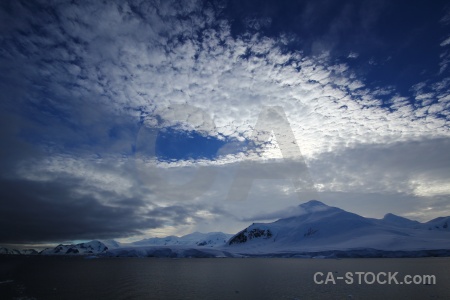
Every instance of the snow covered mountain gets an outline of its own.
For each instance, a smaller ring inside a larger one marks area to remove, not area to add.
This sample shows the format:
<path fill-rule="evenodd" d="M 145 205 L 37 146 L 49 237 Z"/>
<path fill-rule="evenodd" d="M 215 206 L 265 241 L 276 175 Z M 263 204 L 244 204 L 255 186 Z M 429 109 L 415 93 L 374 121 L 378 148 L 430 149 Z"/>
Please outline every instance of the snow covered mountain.
<path fill-rule="evenodd" d="M 233 236 L 232 234 L 228 234 L 221 232 L 215 232 L 205 233 L 196 232 L 180 237 L 174 236 L 170 236 L 162 238 L 150 238 L 135 242 L 132 243 L 132 245 L 137 246 L 172 246 L 176 245 L 185 246 L 216 247 L 219 247 L 225 245 L 229 239 L 229 238 Z"/>
<path fill-rule="evenodd" d="M 0 255 L 17 255 L 21 254 L 19 250 L 6 248 L 4 247 L 0 247 Z"/>
<path fill-rule="evenodd" d="M 19 250 L 15 249 L 11 249 L 3 247 L 0 247 L 0 255 L 37 255 L 39 252 L 33 249 L 25 249 Z"/>
<path fill-rule="evenodd" d="M 375 219 L 365 218 L 356 214 L 345 211 L 336 207 L 332 207 L 315 200 L 299 205 L 298 215 L 278 220 L 272 223 L 254 223 L 232 237 L 227 244 L 228 251 L 244 253 L 309 252 L 318 251 L 364 249 L 374 249 L 386 251 L 414 251 L 430 249 L 450 249 L 450 233 L 448 229 L 449 217 L 435 219 L 426 223 L 422 223 L 390 214 L 386 215 L 383 219 Z"/>
<path fill-rule="evenodd" d="M 50 248 L 45 249 L 40 252 L 41 255 L 73 255 L 100 254 L 104 253 L 109 249 L 106 245 L 99 241 L 94 240 L 86 243 L 81 243 L 73 245 L 65 245 L 61 244 L 52 249 Z"/>
<path fill-rule="evenodd" d="M 150 238 L 128 244 L 119 243 L 113 240 L 94 241 L 72 245 L 59 245 L 52 249 L 48 248 L 40 252 L 41 255 L 90 255 L 125 257 L 133 256 L 142 257 L 232 257 L 255 256 L 308 257 L 412 257 L 435 256 L 450 256 L 450 217 L 442 217 L 423 223 L 387 213 L 382 219 L 366 218 L 339 208 L 330 206 L 315 200 L 311 200 L 293 209 L 289 217 L 280 219 L 271 223 L 254 223 L 241 231 L 234 235 L 217 232 L 205 233 L 195 232 L 181 237 L 173 236 L 162 238 Z M 0 247 L 0 254 L 37 254 L 31 249 L 19 251 Z"/>
<path fill-rule="evenodd" d="M 417 228 L 421 228 L 423 224 L 417 221 L 410 220 L 406 218 L 392 214 L 393 213 L 387 213 L 382 220 L 382 222 L 396 226 L 403 227 Z"/>
<path fill-rule="evenodd" d="M 20 249 L 20 253 L 24 255 L 36 255 L 40 253 L 34 249 L 22 249 L 21 251 Z"/>
<path fill-rule="evenodd" d="M 420 229 L 434 230 L 445 231 L 450 231 L 450 217 L 439 217 L 429 221 L 425 223 L 421 223 L 417 221 L 410 220 L 406 218 L 402 217 L 389 213 L 384 216 L 382 221 L 389 224 L 401 227 L 406 227 Z"/>

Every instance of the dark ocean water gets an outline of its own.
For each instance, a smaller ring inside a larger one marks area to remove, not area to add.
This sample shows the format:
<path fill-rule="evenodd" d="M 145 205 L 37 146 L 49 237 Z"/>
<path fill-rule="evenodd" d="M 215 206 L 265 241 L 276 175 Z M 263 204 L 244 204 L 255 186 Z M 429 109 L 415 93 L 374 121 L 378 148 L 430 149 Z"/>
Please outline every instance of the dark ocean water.
<path fill-rule="evenodd" d="M 173 259 L 141 258 L 109 258 L 87 259 L 78 257 L 2 256 L 0 260 L 0 299 L 450 299 L 450 258 L 354 259 L 297 259 L 275 258 Z M 357 284 L 357 275 L 353 284 L 347 284 L 341 280 L 336 280 L 336 284 L 314 284 L 314 272 L 332 272 L 333 276 L 343 276 L 347 272 L 359 272 L 399 272 L 398 279 L 403 279 L 403 275 L 436 275 L 436 285 Z"/>

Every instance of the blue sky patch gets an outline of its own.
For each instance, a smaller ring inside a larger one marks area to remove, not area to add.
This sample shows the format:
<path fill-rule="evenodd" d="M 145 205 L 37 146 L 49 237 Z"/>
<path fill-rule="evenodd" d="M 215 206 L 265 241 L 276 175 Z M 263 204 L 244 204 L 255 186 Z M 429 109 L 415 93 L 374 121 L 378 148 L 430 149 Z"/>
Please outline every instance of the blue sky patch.
<path fill-rule="evenodd" d="M 221 155 L 228 154 L 235 154 L 244 150 L 248 142 L 238 142 L 237 140 L 229 138 L 222 139 L 212 136 L 206 136 L 195 131 L 178 130 L 173 128 L 168 128 L 159 132 L 156 141 L 156 155 L 159 160 L 190 160 L 205 159 L 212 160 L 217 158 Z"/>

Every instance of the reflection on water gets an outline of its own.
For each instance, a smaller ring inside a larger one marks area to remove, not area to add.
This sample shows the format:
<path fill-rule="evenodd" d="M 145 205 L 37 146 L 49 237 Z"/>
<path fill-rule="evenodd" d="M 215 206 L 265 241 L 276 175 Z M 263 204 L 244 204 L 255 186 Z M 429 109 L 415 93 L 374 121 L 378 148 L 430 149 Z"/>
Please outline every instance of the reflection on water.
<path fill-rule="evenodd" d="M 205 259 L 111 258 L 87 259 L 79 257 L 11 257 L 0 257 L 0 299 L 437 299 L 448 299 L 450 295 L 450 258 L 380 259 L 344 259 L 340 260 L 324 259 L 243 258 Z M 337 276 L 342 276 L 347 272 L 398 272 L 401 276 L 406 275 L 427 274 L 436 275 L 437 285 L 404 285 L 356 284 L 348 285 L 338 280 L 336 284 L 318 285 L 313 282 L 314 273 L 319 271 L 324 273 L 331 272 Z"/>

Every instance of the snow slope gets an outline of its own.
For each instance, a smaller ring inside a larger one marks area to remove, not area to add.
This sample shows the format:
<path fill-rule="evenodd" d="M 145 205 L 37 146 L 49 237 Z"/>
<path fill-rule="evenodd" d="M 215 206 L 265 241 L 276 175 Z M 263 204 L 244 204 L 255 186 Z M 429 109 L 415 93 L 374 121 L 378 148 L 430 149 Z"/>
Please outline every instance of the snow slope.
<path fill-rule="evenodd" d="M 108 249 L 113 249 L 122 247 L 122 243 L 116 241 L 112 239 L 108 240 L 100 240 L 100 242 L 104 244 Z"/>
<path fill-rule="evenodd" d="M 448 217 L 439 217 L 430 221 L 426 222 L 427 223 L 422 224 L 422 228 L 430 230 L 446 231 L 450 231 L 450 216 Z"/>

